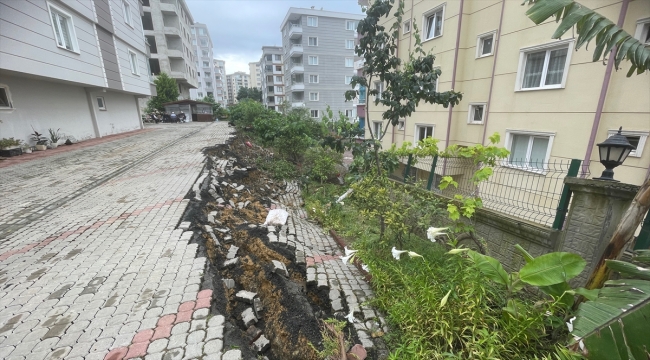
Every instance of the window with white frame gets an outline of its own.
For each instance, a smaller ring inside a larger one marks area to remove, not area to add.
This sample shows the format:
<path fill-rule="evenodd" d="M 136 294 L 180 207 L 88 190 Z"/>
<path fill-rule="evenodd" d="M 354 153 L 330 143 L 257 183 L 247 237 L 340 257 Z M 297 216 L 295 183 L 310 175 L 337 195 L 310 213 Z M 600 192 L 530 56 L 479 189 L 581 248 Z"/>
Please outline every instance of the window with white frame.
<path fill-rule="evenodd" d="M 345 116 L 349 119 L 353 117 L 353 110 L 345 110 Z"/>
<path fill-rule="evenodd" d="M 130 62 L 131 70 L 134 75 L 139 75 L 138 60 L 137 55 L 134 51 L 130 50 L 129 51 L 129 58 Z"/>
<path fill-rule="evenodd" d="M 318 25 L 318 18 L 314 16 L 308 16 L 307 19 L 307 26 L 313 27 L 317 27 Z"/>
<path fill-rule="evenodd" d="M 199 28 L 199 35 L 205 35 L 205 29 L 203 28 Z"/>
<path fill-rule="evenodd" d="M 416 125 L 415 132 L 415 140 L 419 142 L 419 141 L 424 140 L 424 139 L 433 137 L 433 133 L 434 127 L 431 125 Z"/>
<path fill-rule="evenodd" d="M 124 20 L 126 24 L 132 27 L 133 27 L 131 17 L 130 7 L 129 3 L 125 0 L 123 0 L 122 5 L 123 3 L 123 8 Z"/>
<path fill-rule="evenodd" d="M 381 97 L 383 90 L 383 83 L 381 82 L 375 82 L 375 89 L 377 92 L 376 98 L 379 99 L 381 99 Z"/>
<path fill-rule="evenodd" d="M 319 83 L 319 75 L 309 75 L 309 83 Z"/>
<path fill-rule="evenodd" d="M 203 61 L 203 67 L 210 67 L 209 64 L 209 62 L 207 61 Z"/>
<path fill-rule="evenodd" d="M 282 55 L 276 54 L 273 56 L 275 57 L 275 61 L 281 61 L 282 57 L 280 56 Z"/>
<path fill-rule="evenodd" d="M 650 133 L 649 131 L 630 131 L 622 130 L 621 134 L 626 137 L 628 141 L 634 148 L 630 153 L 629 156 L 634 157 L 641 157 L 644 149 L 645 144 Z M 608 138 L 616 134 L 617 134 L 618 130 L 610 129 L 612 130 L 608 130 Z"/>
<path fill-rule="evenodd" d="M 478 58 L 493 55 L 494 47 L 495 31 L 489 33 L 483 34 L 478 36 L 477 41 L 477 50 L 476 57 Z"/>
<path fill-rule="evenodd" d="M 376 139 L 379 139 L 382 135 L 382 122 L 373 122 L 373 133 Z"/>
<path fill-rule="evenodd" d="M 208 40 L 204 38 L 201 38 L 200 41 L 201 46 L 205 46 L 204 47 L 208 46 Z"/>
<path fill-rule="evenodd" d="M 405 128 L 405 120 L 399 120 L 398 123 L 398 129 L 399 131 L 403 131 Z"/>
<path fill-rule="evenodd" d="M 554 133 L 522 131 L 508 131 L 506 133 L 506 146 L 510 152 L 508 163 L 514 166 L 535 171 L 545 170 L 547 165 L 554 136 Z"/>
<path fill-rule="evenodd" d="M 411 19 L 407 20 L 403 23 L 403 34 L 405 34 L 410 33 L 411 29 Z"/>
<path fill-rule="evenodd" d="M 9 89 L 10 88 L 6 85 L 0 84 L 0 110 L 9 110 L 13 109 L 13 105 L 11 99 L 11 95 Z"/>
<path fill-rule="evenodd" d="M 281 83 L 282 81 L 282 76 L 275 76 L 275 82 L 277 82 Z"/>
<path fill-rule="evenodd" d="M 443 31 L 444 6 L 440 6 L 424 14 L 423 28 L 424 32 L 424 40 L 429 40 L 441 36 Z"/>
<path fill-rule="evenodd" d="M 312 118 L 318 118 L 319 116 L 319 110 L 310 110 L 310 114 Z"/>
<path fill-rule="evenodd" d="M 106 111 L 106 106 L 104 97 L 98 96 L 96 98 L 98 109 L 102 111 Z"/>
<path fill-rule="evenodd" d="M 644 18 L 646 19 L 641 19 L 637 21 L 637 25 L 634 37 L 642 43 L 647 44 L 645 45 L 650 45 L 650 18 Z"/>
<path fill-rule="evenodd" d="M 346 23 L 346 30 L 349 30 L 356 31 L 357 27 L 357 22 L 352 20 L 347 20 Z"/>
<path fill-rule="evenodd" d="M 352 58 L 345 58 L 345 67 L 353 67 L 354 65 L 354 59 Z"/>
<path fill-rule="evenodd" d="M 350 84 L 352 80 L 352 76 L 345 76 L 345 84 L 348 85 Z"/>
<path fill-rule="evenodd" d="M 309 37 L 308 40 L 308 46 L 318 46 L 318 38 L 316 37 Z"/>
<path fill-rule="evenodd" d="M 468 123 L 471 124 L 482 124 L 484 120 L 486 104 L 484 103 L 470 103 L 469 107 L 468 116 Z"/>
<path fill-rule="evenodd" d="M 346 40 L 346 49 L 354 49 L 355 47 L 354 40 Z"/>
<path fill-rule="evenodd" d="M 196 39 L 192 39 L 192 45 L 197 45 L 197 40 Z"/>
<path fill-rule="evenodd" d="M 309 95 L 309 100 L 312 101 L 319 101 L 319 93 L 317 92 L 310 92 Z"/>
<path fill-rule="evenodd" d="M 517 79 L 516 90 L 555 89 L 565 87 L 566 79 L 569 67 L 571 54 L 573 47 L 573 40 L 563 41 L 560 45 L 555 43 L 523 49 L 520 50 L 520 58 Z"/>
<path fill-rule="evenodd" d="M 308 64 L 311 65 L 318 65 L 318 56 L 310 56 L 312 55 L 308 56 Z"/>
<path fill-rule="evenodd" d="M 79 52 L 76 35 L 72 17 L 61 9 L 48 3 L 48 7 L 50 12 L 50 17 L 52 21 L 52 25 L 56 41 L 58 47 L 72 51 Z"/>

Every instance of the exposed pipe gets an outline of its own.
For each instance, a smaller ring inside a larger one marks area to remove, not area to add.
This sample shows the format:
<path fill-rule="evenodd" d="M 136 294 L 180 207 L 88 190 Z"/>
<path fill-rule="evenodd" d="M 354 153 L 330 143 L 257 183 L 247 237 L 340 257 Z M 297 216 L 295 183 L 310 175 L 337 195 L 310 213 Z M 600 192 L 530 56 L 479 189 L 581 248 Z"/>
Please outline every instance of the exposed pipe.
<path fill-rule="evenodd" d="M 501 8 L 500 19 L 494 46 L 494 60 L 492 70 L 490 86 L 486 109 L 485 114 L 485 119 L 484 119 L 482 140 L 481 144 L 485 146 L 485 141 L 487 132 L 487 128 L 490 110 L 491 108 L 491 101 L 493 89 L 495 75 L 495 71 L 498 57 L 498 52 L 500 43 L 500 39 L 502 28 L 502 22 L 504 13 L 505 5 L 505 0 L 502 0 L 502 4 Z"/>
<path fill-rule="evenodd" d="M 461 0 L 460 3 L 459 17 L 458 21 L 457 34 L 455 46 L 454 58 L 452 78 L 451 90 L 454 90 L 456 77 L 459 48 L 461 32 L 462 20 L 464 1 L 465 0 Z M 453 106 L 449 106 L 447 127 L 445 143 L 445 148 L 449 148 L 452 114 Z"/>
<path fill-rule="evenodd" d="M 602 85 L 599 99 L 596 111 L 586 152 L 582 165 L 581 176 L 582 178 L 586 177 L 587 172 L 589 168 L 592 151 L 599 126 L 600 121 L 609 84 L 613 67 L 614 65 L 617 49 L 615 46 L 610 53 Z M 621 9 L 617 23 L 617 27 L 622 27 L 630 0 L 623 0 Z"/>

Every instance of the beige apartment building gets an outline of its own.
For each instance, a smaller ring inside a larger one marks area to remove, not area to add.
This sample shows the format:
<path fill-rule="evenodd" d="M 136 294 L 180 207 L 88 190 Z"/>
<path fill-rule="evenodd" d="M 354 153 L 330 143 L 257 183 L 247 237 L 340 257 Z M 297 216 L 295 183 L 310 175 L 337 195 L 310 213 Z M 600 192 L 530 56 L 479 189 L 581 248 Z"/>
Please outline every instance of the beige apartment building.
<path fill-rule="evenodd" d="M 261 81 L 262 103 L 269 109 L 280 111 L 285 99 L 284 94 L 284 83 L 283 48 L 274 46 L 262 46 L 262 55 L 259 62 L 261 72 Z"/>
<path fill-rule="evenodd" d="M 251 87 L 251 82 L 250 75 L 244 72 L 239 71 L 231 74 L 226 75 L 227 95 L 227 104 L 229 105 L 238 104 L 237 95 L 241 88 L 247 88 Z"/>
<path fill-rule="evenodd" d="M 543 182 L 548 170 L 544 164 L 579 159 L 583 160 L 583 171 L 590 171 L 590 177 L 598 177 L 605 168 L 600 164 L 597 145 L 622 126 L 623 133 L 636 148 L 622 166 L 615 169 L 615 179 L 639 186 L 650 173 L 650 145 L 647 141 L 650 130 L 650 73 L 625 77 L 630 64 L 623 61 L 621 70 L 613 70 L 612 63 L 592 62 L 593 46 L 574 51 L 576 34 L 569 30 L 560 40 L 550 39 L 558 25 L 554 20 L 537 26 L 524 14 L 529 6 L 522 6 L 521 1 L 489 0 L 405 0 L 405 15 L 400 34 L 398 55 L 405 60 L 414 46 L 414 23 L 420 33 L 424 50 L 436 56 L 435 64 L 443 71 L 437 85 L 440 91 L 455 90 L 464 93 L 461 103 L 451 109 L 422 102 L 410 118 L 403 119 L 397 127 L 389 127 L 383 141 L 384 148 L 407 141 L 415 142 L 427 136 L 439 139 L 440 148 L 455 144 L 466 146 L 489 143 L 488 137 L 497 131 L 501 136 L 500 144 L 512 152 L 504 165 L 526 174 L 539 177 Z M 621 24 L 625 31 L 650 44 L 650 7 L 646 1 L 583 0 L 582 4 Z M 379 128 L 382 108 L 374 105 L 371 98 L 369 120 L 366 127 Z M 370 85 L 381 89 L 382 83 Z M 420 168 L 421 177 L 428 175 Z"/>
<path fill-rule="evenodd" d="M 260 62 L 250 62 L 249 65 L 250 83 L 251 87 L 256 87 L 261 90 L 262 83 L 261 66 Z"/>

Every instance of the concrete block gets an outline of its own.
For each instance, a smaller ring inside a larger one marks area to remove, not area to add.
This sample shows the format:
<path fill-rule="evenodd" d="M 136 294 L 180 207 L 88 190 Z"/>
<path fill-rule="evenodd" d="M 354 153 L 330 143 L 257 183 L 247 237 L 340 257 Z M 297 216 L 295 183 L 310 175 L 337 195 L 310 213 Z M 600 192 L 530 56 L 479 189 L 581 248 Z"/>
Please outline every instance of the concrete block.
<path fill-rule="evenodd" d="M 253 303 L 254 300 L 257 295 L 257 293 L 252 292 L 244 290 L 240 290 L 240 291 L 236 293 L 236 299 L 243 302 L 250 304 L 254 304 Z"/>
<path fill-rule="evenodd" d="M 225 268 L 229 268 L 234 266 L 238 264 L 239 264 L 239 259 L 237 256 L 236 258 L 228 260 L 223 263 L 223 267 Z"/>
<path fill-rule="evenodd" d="M 179 229 L 186 230 L 188 230 L 190 228 L 191 224 L 191 222 L 181 222 L 180 226 L 179 224 Z"/>
<path fill-rule="evenodd" d="M 223 282 L 225 286 L 229 289 L 231 289 L 235 287 L 235 281 L 232 279 L 222 279 Z"/>
<path fill-rule="evenodd" d="M 258 354 L 262 354 L 270 348 L 270 341 L 263 335 L 261 335 L 253 344 L 253 346 L 254 350 L 258 352 Z"/>
<path fill-rule="evenodd" d="M 254 298 L 253 303 L 253 308 L 256 315 L 256 317 L 261 318 L 261 313 L 263 310 L 263 306 L 261 300 L 258 298 Z"/>
<path fill-rule="evenodd" d="M 281 262 L 276 260 L 272 260 L 272 261 L 274 268 L 274 272 L 278 274 L 283 276 L 288 277 L 288 272 L 284 263 Z"/>
<path fill-rule="evenodd" d="M 241 313 L 241 317 L 245 327 L 249 328 L 248 327 L 256 323 L 258 319 L 257 318 L 252 308 L 248 308 Z"/>

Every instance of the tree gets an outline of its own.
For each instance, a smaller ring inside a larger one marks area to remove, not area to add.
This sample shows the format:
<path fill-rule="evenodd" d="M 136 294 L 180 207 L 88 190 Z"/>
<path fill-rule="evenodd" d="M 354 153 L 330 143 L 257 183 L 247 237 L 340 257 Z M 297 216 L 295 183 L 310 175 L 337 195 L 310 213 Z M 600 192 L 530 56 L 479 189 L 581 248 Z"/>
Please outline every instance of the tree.
<path fill-rule="evenodd" d="M 154 81 L 156 88 L 157 96 L 152 96 L 147 105 L 147 112 L 152 112 L 156 110 L 164 112 L 164 108 L 163 104 L 170 102 L 177 101 L 179 94 L 178 86 L 175 80 L 162 71 Z"/>
<path fill-rule="evenodd" d="M 251 99 L 258 102 L 262 102 L 262 94 L 260 90 L 256 87 L 251 88 L 243 87 L 239 89 L 239 90 L 236 97 L 238 101 L 241 101 L 245 99 Z"/>
<path fill-rule="evenodd" d="M 635 71 L 640 74 L 650 69 L 650 49 L 602 15 L 572 0 L 525 0 L 524 3 L 535 4 L 525 13 L 534 23 L 539 24 L 555 15 L 557 23 L 562 21 L 552 37 L 556 40 L 574 26 L 578 35 L 576 43 L 576 49 L 592 40 L 596 42 L 592 61 L 606 60 L 605 56 L 611 51 L 610 59 L 614 59 L 617 71 L 622 60 L 626 59 L 632 64 L 626 76 L 630 77 Z"/>
<path fill-rule="evenodd" d="M 398 39 L 400 34 L 404 6 L 404 2 L 400 0 L 395 16 L 395 20 L 389 30 L 379 23 L 389 17 L 395 0 L 376 0 L 366 11 L 366 17 L 359 22 L 357 30 L 361 37 L 359 44 L 355 50 L 356 54 L 364 59 L 363 76 L 354 76 L 351 83 L 352 89 L 358 85 L 366 87 L 366 103 L 369 104 L 369 96 L 375 96 L 374 104 L 387 107 L 382 116 L 387 122 L 381 134 L 375 134 L 370 126 L 371 145 L 374 149 L 375 159 L 378 175 L 382 172 L 379 153 L 382 139 L 390 125 L 396 126 L 401 118 L 409 117 L 423 99 L 427 103 L 442 104 L 445 108 L 458 104 L 462 97 L 461 93 L 453 91 L 437 92 L 435 87 L 436 81 L 442 71 L 433 67 L 435 56 L 422 50 L 419 34 L 414 23 L 415 49 L 406 62 L 396 56 Z M 355 89 L 345 92 L 346 100 L 352 100 L 359 95 Z M 381 93 L 375 87 L 369 88 L 376 80 L 385 86 Z M 369 107 L 366 105 L 366 123 L 370 125 Z"/>

